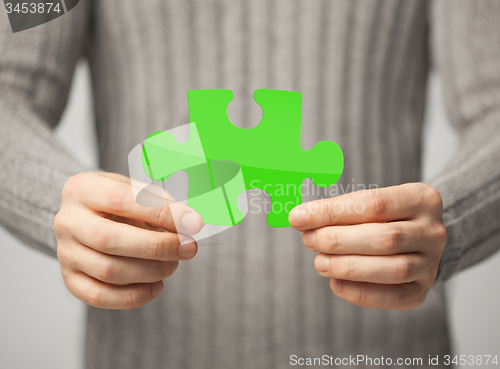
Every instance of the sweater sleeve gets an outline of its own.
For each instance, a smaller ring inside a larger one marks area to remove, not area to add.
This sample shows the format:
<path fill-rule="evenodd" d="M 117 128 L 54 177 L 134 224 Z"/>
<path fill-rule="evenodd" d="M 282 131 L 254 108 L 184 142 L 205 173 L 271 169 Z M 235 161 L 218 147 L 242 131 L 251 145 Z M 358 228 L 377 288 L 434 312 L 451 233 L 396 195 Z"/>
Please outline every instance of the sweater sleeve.
<path fill-rule="evenodd" d="M 60 196 L 66 180 L 72 175 L 87 170 L 84 166 L 68 154 L 55 137 L 53 131 L 59 121 L 66 104 L 69 90 L 76 63 L 84 51 L 88 25 L 89 2 L 81 2 L 77 7 L 67 14 L 53 21 L 28 30 L 13 34 L 5 11 L 0 11 L 0 224 L 25 243 L 52 256 L 56 256 L 56 243 L 53 227 L 53 219 L 60 206 Z"/>
<path fill-rule="evenodd" d="M 443 80 L 444 97 L 450 120 L 459 133 L 460 141 L 458 153 L 440 176 L 430 183 L 441 194 L 444 205 L 443 221 L 447 229 L 448 239 L 440 264 L 437 280 L 447 280 L 456 273 L 490 256 L 500 248 L 500 2 L 496 0 L 436 0 L 431 3 L 430 25 L 433 62 Z"/>

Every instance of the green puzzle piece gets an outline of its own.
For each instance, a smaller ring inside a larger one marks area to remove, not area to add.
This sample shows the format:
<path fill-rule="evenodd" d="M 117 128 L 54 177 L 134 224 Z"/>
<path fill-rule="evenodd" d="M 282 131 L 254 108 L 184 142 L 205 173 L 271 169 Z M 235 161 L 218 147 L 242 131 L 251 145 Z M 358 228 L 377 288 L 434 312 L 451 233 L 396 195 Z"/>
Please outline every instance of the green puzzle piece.
<path fill-rule="evenodd" d="M 318 187 L 331 186 L 339 179 L 343 169 L 343 155 L 339 145 L 330 141 L 320 141 L 311 150 L 303 150 L 300 145 L 302 94 L 288 91 L 259 89 L 254 92 L 254 100 L 262 107 L 263 116 L 259 125 L 248 130 L 234 126 L 227 117 L 227 107 L 234 97 L 232 90 L 214 89 L 210 90 L 188 90 L 188 97 L 190 122 L 190 135 L 187 142 L 179 144 L 169 132 L 156 132 L 149 136 L 143 145 L 143 165 L 149 177 L 157 181 L 163 181 L 178 171 L 185 170 L 189 175 L 188 205 L 198 211 L 206 224 L 231 225 L 240 223 L 243 217 L 236 204 L 239 193 L 249 189 L 259 189 L 268 193 L 273 204 L 267 218 L 268 224 L 273 227 L 289 227 L 288 214 L 293 207 L 302 203 L 301 187 L 305 178 L 311 178 Z"/>

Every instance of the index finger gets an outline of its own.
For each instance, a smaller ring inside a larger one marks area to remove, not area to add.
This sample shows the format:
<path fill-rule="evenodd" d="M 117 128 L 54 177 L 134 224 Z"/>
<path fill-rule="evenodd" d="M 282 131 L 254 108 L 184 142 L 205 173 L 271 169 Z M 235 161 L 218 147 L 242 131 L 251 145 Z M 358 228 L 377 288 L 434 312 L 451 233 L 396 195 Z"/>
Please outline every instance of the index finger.
<path fill-rule="evenodd" d="M 289 220 L 292 226 L 301 231 L 334 225 L 352 225 L 356 224 L 410 219 L 418 212 L 418 196 L 413 195 L 417 192 L 409 185 L 402 185 L 384 188 L 359 191 L 346 194 L 332 198 L 313 201 L 298 206 L 293 209 L 289 216 Z"/>
<path fill-rule="evenodd" d="M 147 203 L 149 206 L 143 206 L 137 203 L 133 193 L 132 185 L 127 183 L 109 178 L 103 177 L 93 179 L 93 186 L 82 186 L 80 197 L 80 202 L 94 210 L 112 214 L 128 218 L 140 220 L 163 228 L 169 231 L 186 234 L 195 234 L 199 232 L 203 226 L 203 222 L 201 216 L 193 209 L 179 202 L 169 204 L 167 199 L 145 190 L 143 195 L 147 197 L 143 203 Z M 95 188 L 100 188 L 96 192 Z"/>

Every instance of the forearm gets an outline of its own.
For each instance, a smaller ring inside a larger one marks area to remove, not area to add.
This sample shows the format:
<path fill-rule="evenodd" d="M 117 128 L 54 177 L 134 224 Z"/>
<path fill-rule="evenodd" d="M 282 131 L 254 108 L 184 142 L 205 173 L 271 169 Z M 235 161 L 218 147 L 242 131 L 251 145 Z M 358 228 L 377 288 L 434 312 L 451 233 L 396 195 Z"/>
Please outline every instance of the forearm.
<path fill-rule="evenodd" d="M 438 279 L 443 280 L 449 279 L 453 274 L 487 258 L 500 248 L 500 111 L 483 116 L 481 122 L 463 133 L 464 138 L 459 153 L 444 173 L 430 184 L 441 193 L 444 204 L 443 220 L 448 234 L 448 242 L 440 264 Z"/>
<path fill-rule="evenodd" d="M 448 235 L 448 241 L 441 260 L 438 279 L 447 280 L 455 273 L 484 259 L 500 248 L 500 66 L 499 62 L 500 58 L 500 2 L 493 0 L 476 1 L 460 0 L 437 0 L 432 2 L 431 32 L 434 62 L 443 79 L 444 95 L 451 123 L 457 130 L 460 136 L 460 144 L 458 153 L 442 175 L 432 181 L 431 185 L 439 191 L 444 203 L 443 219 Z"/>
<path fill-rule="evenodd" d="M 0 154 L 2 158 L 0 162 L 0 223 L 30 245 L 47 253 L 55 255 L 56 246 L 53 228 L 54 217 L 59 208 L 61 192 L 65 182 L 72 175 L 87 169 L 69 155 L 58 142 L 54 135 L 52 130 L 42 118 L 22 104 L 16 103 L 0 96 L 0 129 L 2 133 L 0 137 Z"/>
<path fill-rule="evenodd" d="M 87 29 L 92 2 L 83 2 L 79 7 L 62 17 L 34 28 L 13 35 L 6 14 L 0 18 L 0 225 L 4 226 L 24 242 L 47 253 L 55 255 L 56 245 L 53 228 L 54 217 L 59 208 L 61 192 L 65 182 L 72 174 L 87 170 L 66 152 L 56 139 L 53 130 L 58 123 L 65 107 L 75 66 L 85 52 Z"/>

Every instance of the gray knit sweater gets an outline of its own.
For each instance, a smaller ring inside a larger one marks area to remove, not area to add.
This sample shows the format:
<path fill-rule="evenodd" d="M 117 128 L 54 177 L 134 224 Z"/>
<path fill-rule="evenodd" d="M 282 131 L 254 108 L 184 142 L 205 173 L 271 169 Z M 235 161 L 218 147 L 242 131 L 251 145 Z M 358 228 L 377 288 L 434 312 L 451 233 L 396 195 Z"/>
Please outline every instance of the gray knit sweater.
<path fill-rule="evenodd" d="M 345 156 L 345 169 L 338 186 L 369 184 L 386 186 L 419 180 L 426 81 L 431 64 L 442 74 L 449 117 L 461 136 L 460 152 L 446 170 L 432 182 L 445 200 L 444 220 L 449 239 L 440 266 L 439 281 L 491 255 L 500 245 L 500 1 L 349 0 L 83 0 L 72 12 L 45 25 L 12 35 L 5 12 L 0 11 L 0 223 L 27 244 L 55 256 L 56 245 L 52 223 L 60 204 L 61 188 L 70 175 L 87 170 L 58 144 L 52 132 L 64 109 L 76 61 L 87 57 L 91 67 L 101 169 L 128 174 L 127 157 L 130 150 L 154 131 L 188 123 L 186 89 L 230 88 L 237 96 L 229 109 L 229 117 L 238 126 L 249 127 L 259 123 L 259 110 L 251 95 L 257 87 L 304 92 L 302 147 L 308 148 L 321 139 L 333 140 L 341 146 Z M 374 357 L 427 357 L 450 352 L 442 281 L 430 290 L 424 305 L 406 312 L 359 308 L 332 295 L 327 281 L 313 269 L 314 254 L 302 247 L 300 234 L 291 229 L 268 228 L 264 213 L 249 215 L 242 224 L 200 243 L 199 254 L 166 280 L 164 293 L 150 304 L 132 311 L 108 311 L 89 307 L 86 346 L 86 368 L 289 368 L 291 354 L 300 357 L 367 355 Z"/>

